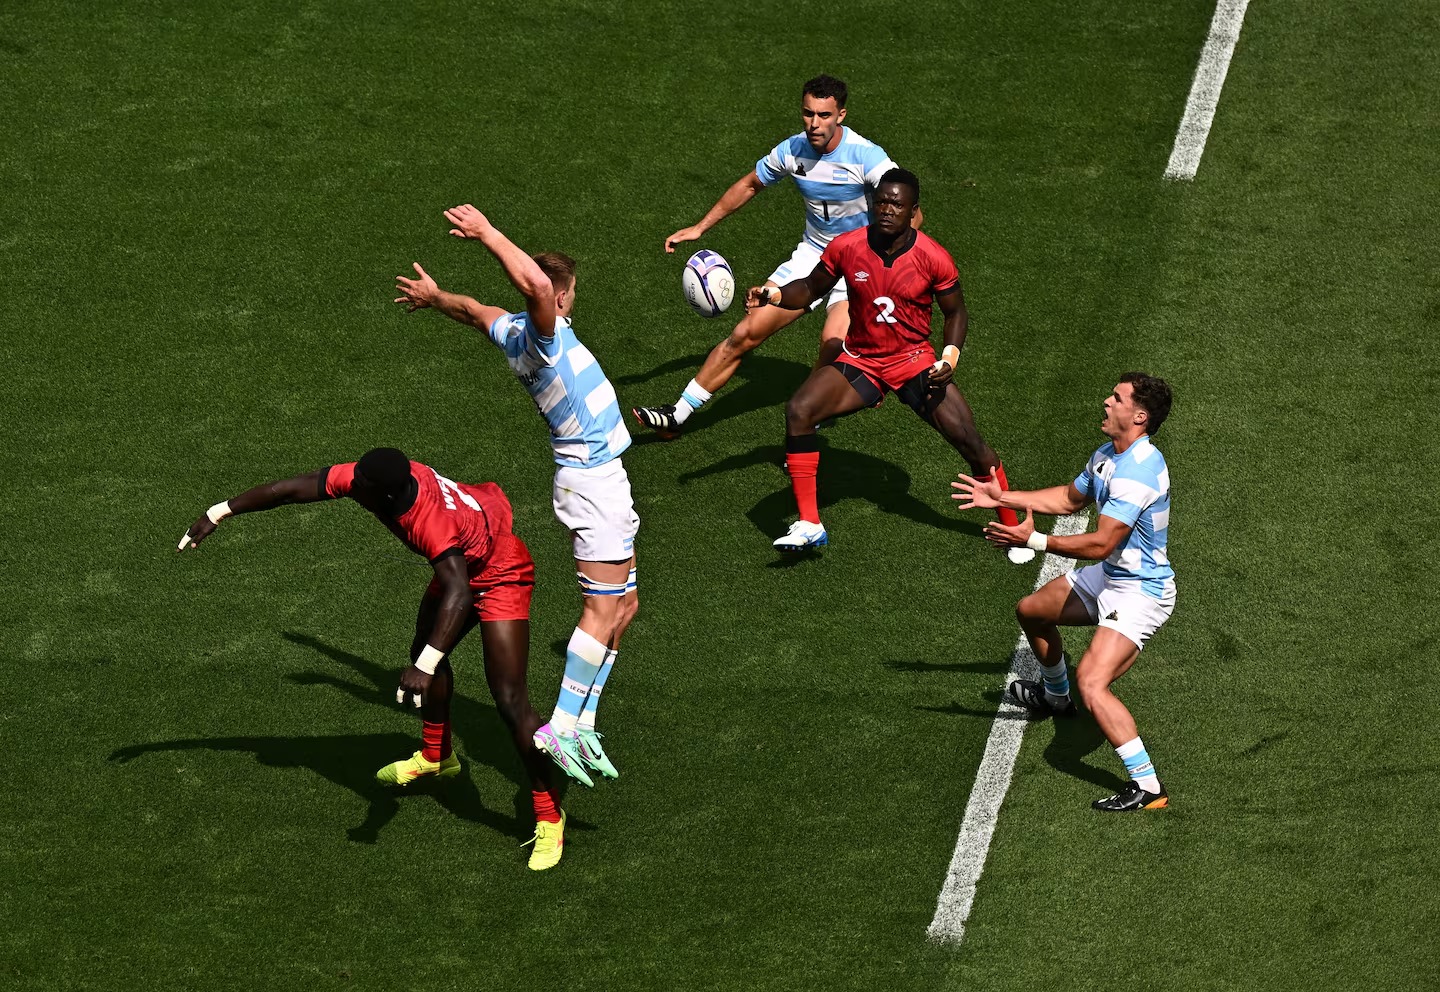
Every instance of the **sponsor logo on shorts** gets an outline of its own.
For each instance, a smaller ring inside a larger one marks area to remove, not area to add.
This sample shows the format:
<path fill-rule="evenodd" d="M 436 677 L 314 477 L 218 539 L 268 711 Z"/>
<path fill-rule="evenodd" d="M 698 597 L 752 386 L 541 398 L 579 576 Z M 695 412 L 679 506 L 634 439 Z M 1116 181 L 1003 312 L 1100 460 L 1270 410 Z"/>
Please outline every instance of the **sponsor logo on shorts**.
<path fill-rule="evenodd" d="M 1111 612 L 1105 619 L 1109 621 L 1118 621 L 1118 610 L 1112 610 Z"/>

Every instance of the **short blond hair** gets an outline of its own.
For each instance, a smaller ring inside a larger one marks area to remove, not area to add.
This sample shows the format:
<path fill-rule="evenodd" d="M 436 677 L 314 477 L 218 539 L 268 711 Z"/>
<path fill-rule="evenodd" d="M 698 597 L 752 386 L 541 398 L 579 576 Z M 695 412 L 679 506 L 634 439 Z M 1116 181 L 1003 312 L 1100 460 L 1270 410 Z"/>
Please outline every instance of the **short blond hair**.
<path fill-rule="evenodd" d="M 560 252 L 546 252 L 533 256 L 533 259 L 550 280 L 556 292 L 562 292 L 569 289 L 574 284 L 577 263 L 574 259 Z"/>

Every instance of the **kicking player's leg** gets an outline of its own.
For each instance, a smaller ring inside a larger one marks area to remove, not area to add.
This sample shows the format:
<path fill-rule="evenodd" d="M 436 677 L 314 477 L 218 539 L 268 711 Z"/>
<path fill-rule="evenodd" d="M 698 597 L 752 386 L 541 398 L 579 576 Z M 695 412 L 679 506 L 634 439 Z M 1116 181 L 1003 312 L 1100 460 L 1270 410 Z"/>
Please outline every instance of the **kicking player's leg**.
<path fill-rule="evenodd" d="M 735 327 L 729 336 L 712 349 L 695 378 L 690 381 L 675 404 L 652 408 L 642 407 L 632 408 L 632 413 L 642 426 L 650 427 L 663 438 L 673 439 L 679 436 L 682 426 L 691 414 L 702 406 L 727 383 L 738 369 L 743 357 L 781 329 L 798 319 L 805 311 L 792 311 L 773 306 L 764 306 L 747 313 Z"/>
<path fill-rule="evenodd" d="M 773 543 L 781 551 L 796 551 L 828 544 L 828 536 L 819 519 L 817 479 L 820 454 L 815 425 L 826 419 L 850 413 L 879 402 L 883 395 L 875 384 L 862 373 L 847 366 L 831 364 L 814 370 L 786 404 L 786 470 L 790 477 L 800 519 L 791 526 L 786 534 Z"/>
<path fill-rule="evenodd" d="M 1095 624 L 1093 610 L 1082 595 L 1074 590 L 1067 576 L 1060 576 L 1019 601 L 1016 607 L 1016 617 L 1039 663 L 1042 677 L 1040 682 L 1018 679 L 1006 686 L 1005 697 L 1039 717 L 1054 715 L 1069 716 L 1076 712 L 1072 701 L 1060 626 L 1086 626 Z"/>
<path fill-rule="evenodd" d="M 1010 488 L 998 456 L 979 433 L 967 400 L 953 382 L 947 384 L 943 390 L 929 389 L 927 373 L 910 380 L 896 394 L 937 430 L 966 461 L 972 475 L 982 481 L 990 481 L 992 468 L 1003 491 Z M 1018 517 L 1013 509 L 1001 508 L 996 511 L 999 520 L 1009 526 L 1018 525 Z M 1031 560 L 1035 555 L 1028 549 L 1010 549 L 1029 552 L 1023 555 L 1011 555 L 1011 559 Z"/>
<path fill-rule="evenodd" d="M 420 778 L 432 775 L 441 778 L 457 775 L 461 767 L 458 758 L 453 754 L 450 713 L 453 690 L 453 672 L 447 655 L 437 667 L 420 709 L 422 720 L 422 748 L 409 758 L 391 763 L 376 772 L 376 779 L 386 784 L 406 786 Z M 423 597 L 418 610 L 410 653 L 412 663 L 418 659 L 428 644 L 438 616 L 441 599 L 433 585 Z M 478 619 L 473 612 L 466 622 L 456 646 L 474 626 Z"/>

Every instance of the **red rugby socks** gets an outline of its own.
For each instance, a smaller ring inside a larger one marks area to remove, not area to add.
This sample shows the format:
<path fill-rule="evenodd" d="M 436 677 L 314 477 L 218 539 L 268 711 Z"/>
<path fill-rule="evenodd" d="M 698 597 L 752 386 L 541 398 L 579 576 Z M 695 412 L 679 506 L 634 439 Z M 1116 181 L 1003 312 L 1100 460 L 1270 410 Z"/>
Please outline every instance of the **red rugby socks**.
<path fill-rule="evenodd" d="M 451 754 L 451 727 L 449 719 L 442 722 L 423 721 L 422 734 L 422 755 L 427 761 L 440 762 Z"/>
<path fill-rule="evenodd" d="M 1020 523 L 1018 516 L 1014 510 L 1009 508 L 997 508 L 996 513 L 1000 522 L 1007 526 L 1016 526 Z M 998 483 L 1001 490 L 1006 492 L 1010 489 L 1003 464 L 997 464 L 994 468 L 993 477 Z M 978 482 L 991 481 L 992 475 L 976 476 Z"/>
<path fill-rule="evenodd" d="M 552 792 L 541 789 L 532 789 L 532 802 L 536 820 L 546 822 L 559 822 L 561 818 L 558 805 Z"/>
<path fill-rule="evenodd" d="M 818 438 L 813 435 L 787 436 L 785 463 L 797 504 L 800 520 L 819 524 L 817 485 L 818 466 L 820 457 Z"/>

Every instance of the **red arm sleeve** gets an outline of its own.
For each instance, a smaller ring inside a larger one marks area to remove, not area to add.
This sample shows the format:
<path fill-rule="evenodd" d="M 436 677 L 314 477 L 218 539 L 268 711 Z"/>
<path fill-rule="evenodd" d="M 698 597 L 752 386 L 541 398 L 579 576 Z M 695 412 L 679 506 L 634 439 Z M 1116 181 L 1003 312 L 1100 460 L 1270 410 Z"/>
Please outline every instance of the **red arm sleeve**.
<path fill-rule="evenodd" d="M 959 275 L 957 266 L 950 254 L 936 243 L 932 259 L 932 291 L 934 295 L 943 295 L 953 291 L 959 283 Z"/>
<path fill-rule="evenodd" d="M 348 496 L 352 488 L 356 463 L 352 462 L 334 465 L 325 472 L 324 495 L 333 498 L 342 498 Z"/>

